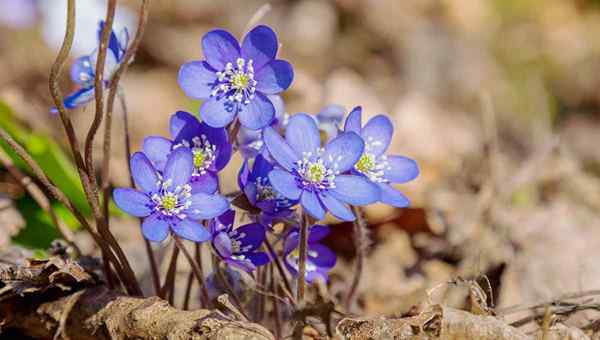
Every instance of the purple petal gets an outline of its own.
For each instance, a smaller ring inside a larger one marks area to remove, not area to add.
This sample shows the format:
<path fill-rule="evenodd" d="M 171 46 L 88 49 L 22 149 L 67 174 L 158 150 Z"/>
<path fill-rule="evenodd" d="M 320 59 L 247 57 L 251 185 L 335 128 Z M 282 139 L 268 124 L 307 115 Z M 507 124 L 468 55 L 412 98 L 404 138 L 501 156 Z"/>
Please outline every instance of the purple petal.
<path fill-rule="evenodd" d="M 327 247 L 323 245 L 319 244 L 310 244 L 308 247 L 308 258 L 317 266 L 323 268 L 334 268 L 336 261 L 336 256 L 334 252 Z"/>
<path fill-rule="evenodd" d="M 224 232 L 219 232 L 214 237 L 212 243 L 214 247 L 220 256 L 224 258 L 230 258 L 232 255 L 232 243 L 230 237 Z"/>
<path fill-rule="evenodd" d="M 259 177 L 264 177 L 268 176 L 269 172 L 273 169 L 273 165 L 261 155 L 260 154 L 256 156 L 249 179 L 250 181 L 254 181 Z"/>
<path fill-rule="evenodd" d="M 330 192 L 335 198 L 352 205 L 365 205 L 373 203 L 379 200 L 380 196 L 380 191 L 376 185 L 369 181 L 366 177 L 351 175 L 338 175 L 335 179 L 335 188 L 331 189 Z"/>
<path fill-rule="evenodd" d="M 255 70 L 259 70 L 267 63 L 274 59 L 277 53 L 278 45 L 276 34 L 272 29 L 263 25 L 261 25 L 256 27 L 247 33 L 242 43 L 241 53 L 243 58 L 247 60 L 252 59 Z"/>
<path fill-rule="evenodd" d="M 216 218 L 221 225 L 225 227 L 225 229 L 231 229 L 233 226 L 235 219 L 235 211 L 233 210 L 228 210 Z"/>
<path fill-rule="evenodd" d="M 225 126 L 231 122 L 235 116 L 236 112 L 236 107 L 227 102 L 225 96 L 218 99 L 216 97 L 212 97 L 205 101 L 204 101 L 200 108 L 200 115 L 203 121 L 211 127 L 220 128 Z"/>
<path fill-rule="evenodd" d="M 211 234 L 199 223 L 190 219 L 184 219 L 171 224 L 171 230 L 179 236 L 185 239 L 196 242 L 203 242 L 211 239 Z"/>
<path fill-rule="evenodd" d="M 208 64 L 217 70 L 221 70 L 225 69 L 226 64 L 230 62 L 235 64 L 236 60 L 240 57 L 240 49 L 238 41 L 227 31 L 220 29 L 216 29 L 205 34 L 202 39 L 202 46 L 204 55 Z"/>
<path fill-rule="evenodd" d="M 238 114 L 239 119 L 242 126 L 248 129 L 254 130 L 258 130 L 263 128 L 271 123 L 275 115 L 275 108 L 269 99 L 264 95 L 257 92 L 254 97 L 248 104 L 241 104 L 239 113 Z"/>
<path fill-rule="evenodd" d="M 206 174 L 199 176 L 194 176 L 192 179 L 190 184 L 192 188 L 192 194 L 199 193 L 213 194 L 217 191 L 218 187 L 218 179 L 217 175 L 211 172 L 207 172 Z"/>
<path fill-rule="evenodd" d="M 283 119 L 283 117 L 285 113 L 285 104 L 282 97 L 279 95 L 267 95 L 268 99 L 270 100 L 273 105 L 275 109 L 275 119 L 279 120 Z M 283 125 L 282 122 L 278 121 L 278 125 Z"/>
<path fill-rule="evenodd" d="M 355 217 L 351 210 L 344 204 L 324 191 L 319 194 L 319 198 L 325 207 L 332 215 L 341 220 L 348 221 L 354 221 Z"/>
<path fill-rule="evenodd" d="M 278 164 L 285 168 L 286 170 L 290 171 L 295 167 L 295 162 L 299 160 L 299 157 L 280 135 L 271 127 L 268 127 L 263 130 L 263 139 L 266 145 L 271 156 L 276 160 Z"/>
<path fill-rule="evenodd" d="M 269 180 L 274 189 L 282 195 L 290 199 L 295 200 L 299 199 L 302 192 L 298 185 L 294 176 L 287 172 L 283 170 L 277 169 L 273 169 L 269 174 Z"/>
<path fill-rule="evenodd" d="M 264 226 L 258 223 L 250 223 L 235 229 L 229 233 L 230 237 L 240 242 L 240 247 L 244 249 L 240 252 L 246 252 L 253 251 L 259 248 L 265 239 L 266 235 L 265 236 L 266 230 Z M 244 248 L 249 246 L 249 248 L 247 249 Z"/>
<path fill-rule="evenodd" d="M 187 96 L 196 99 L 205 99 L 210 97 L 217 79 L 216 72 L 206 61 L 193 61 L 183 64 L 181 67 L 178 74 L 178 83 Z"/>
<path fill-rule="evenodd" d="M 393 126 L 389 118 L 384 115 L 377 115 L 368 121 L 362 130 L 361 135 L 368 147 L 368 152 L 378 156 L 384 153 L 389 146 L 393 133 Z"/>
<path fill-rule="evenodd" d="M 288 125 L 286 129 L 285 138 L 287 142 L 298 155 L 302 155 L 304 153 L 311 153 L 314 155 L 320 147 L 320 135 L 318 127 L 313 118 L 307 114 L 299 113 L 292 116 L 289 121 Z"/>
<path fill-rule="evenodd" d="M 170 190 L 174 190 L 177 186 L 182 186 L 189 183 L 193 172 L 193 157 L 191 151 L 186 147 L 179 147 L 171 152 L 165 165 L 163 176 L 166 181 L 171 181 Z"/>
<path fill-rule="evenodd" d="M 390 185 L 383 183 L 379 183 L 378 185 L 380 189 L 380 199 L 383 203 L 397 207 L 402 208 L 410 206 L 410 202 L 406 196 L 405 196 L 399 191 Z"/>
<path fill-rule="evenodd" d="M 270 262 L 270 258 L 269 257 L 266 253 L 262 252 L 256 252 L 252 253 L 244 254 L 247 259 L 252 262 L 255 266 L 259 266 L 264 265 Z"/>
<path fill-rule="evenodd" d="M 83 56 L 75 60 L 71 67 L 70 74 L 72 81 L 77 84 L 83 85 L 89 82 L 93 82 L 94 72 L 92 64 L 91 64 L 89 56 Z"/>
<path fill-rule="evenodd" d="M 328 281 L 328 279 L 326 271 L 322 271 L 316 270 L 317 271 L 306 272 L 305 274 L 305 278 L 306 282 L 311 283 L 312 283 L 319 280 L 326 282 Z"/>
<path fill-rule="evenodd" d="M 82 88 L 74 92 L 65 98 L 63 103 L 66 109 L 73 109 L 88 103 L 95 98 L 95 89 L 93 86 L 88 88 Z"/>
<path fill-rule="evenodd" d="M 339 172 L 345 172 L 351 169 L 360 158 L 364 150 L 364 143 L 360 136 L 353 132 L 346 132 L 339 135 L 325 146 L 325 151 L 323 155 L 323 159 L 328 166 L 332 167 Z"/>
<path fill-rule="evenodd" d="M 232 154 L 232 146 L 229 142 L 229 138 L 227 132 L 224 128 L 214 128 L 203 122 L 199 126 L 199 135 L 205 135 L 209 142 L 216 147 L 216 156 L 215 161 L 211 164 L 211 168 L 216 171 L 223 169 L 227 164 L 231 158 Z"/>
<path fill-rule="evenodd" d="M 200 123 L 196 117 L 190 113 L 185 111 L 178 111 L 172 115 L 170 119 L 170 133 L 173 139 L 179 142 L 183 139 L 190 141 L 194 136 L 198 135 L 198 131 L 200 130 Z"/>
<path fill-rule="evenodd" d="M 186 214 L 193 219 L 209 219 L 214 218 L 222 214 L 229 209 L 229 203 L 227 199 L 219 195 L 212 195 L 204 193 L 194 193 L 191 198 L 192 205 L 186 210 Z"/>
<path fill-rule="evenodd" d="M 308 243 L 315 243 L 326 237 L 330 232 L 330 228 L 328 226 L 320 225 L 317 224 L 310 227 L 308 239 Z"/>
<path fill-rule="evenodd" d="M 152 203 L 149 197 L 145 194 L 134 189 L 130 188 L 116 188 L 113 192 L 113 198 L 116 204 L 120 209 L 133 216 L 140 217 L 144 217 L 150 215 L 152 212 Z"/>
<path fill-rule="evenodd" d="M 142 226 L 142 232 L 145 238 L 150 241 L 157 242 L 161 242 L 168 236 L 169 232 L 169 223 L 162 214 L 157 212 L 150 216 L 144 219 Z"/>
<path fill-rule="evenodd" d="M 401 156 L 387 156 L 388 166 L 384 170 L 384 177 L 388 180 L 393 183 L 404 183 L 412 180 L 419 176 L 419 169 L 417 163 L 413 160 L 409 158 Z"/>
<path fill-rule="evenodd" d="M 151 162 L 158 171 L 163 171 L 169 154 L 170 154 L 173 145 L 171 141 L 163 137 L 157 136 L 149 136 L 144 139 L 143 146 L 143 152 Z"/>
<path fill-rule="evenodd" d="M 256 90 L 266 94 L 277 94 L 287 89 L 292 83 L 294 76 L 293 68 L 290 63 L 284 60 L 273 60 L 267 64 L 254 75 L 257 82 L 256 86 Z"/>
<path fill-rule="evenodd" d="M 351 111 L 346 119 L 344 130 L 346 132 L 354 132 L 360 135 L 361 133 L 361 118 L 362 108 L 361 106 L 357 106 Z"/>
<path fill-rule="evenodd" d="M 130 165 L 133 179 L 136 185 L 143 191 L 148 193 L 156 191 L 159 180 L 156 170 L 146 155 L 140 152 L 135 152 L 132 156 L 130 160 Z"/>
<path fill-rule="evenodd" d="M 300 200 L 302 207 L 314 218 L 318 220 L 322 220 L 325 216 L 325 210 L 321 204 L 317 196 L 314 192 L 308 191 L 303 191 Z"/>

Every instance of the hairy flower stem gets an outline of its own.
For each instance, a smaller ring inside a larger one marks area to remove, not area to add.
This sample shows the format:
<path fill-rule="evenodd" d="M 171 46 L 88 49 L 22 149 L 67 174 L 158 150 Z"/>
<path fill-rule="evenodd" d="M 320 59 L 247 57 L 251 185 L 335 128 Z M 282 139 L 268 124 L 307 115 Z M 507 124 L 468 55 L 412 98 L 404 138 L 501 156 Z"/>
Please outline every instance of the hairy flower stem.
<path fill-rule="evenodd" d="M 346 295 L 345 306 L 346 311 L 350 310 L 355 295 L 362 276 L 364 263 L 366 254 L 365 254 L 368 243 L 368 238 L 366 226 L 361 207 L 352 206 L 352 210 L 356 218 L 353 224 L 354 228 L 353 230 L 356 253 L 356 266 L 352 282 L 347 297 Z"/>
<path fill-rule="evenodd" d="M 297 288 L 297 301 L 300 306 L 303 306 L 304 302 L 306 283 L 305 279 L 306 263 L 307 249 L 308 235 L 308 231 L 310 224 L 310 218 L 307 213 L 303 210 L 302 217 L 302 222 L 300 230 L 299 257 L 298 271 Z"/>
<path fill-rule="evenodd" d="M 159 292 L 158 296 L 163 299 L 167 298 L 167 293 L 171 291 L 174 284 L 175 275 L 176 273 L 177 261 L 179 253 L 179 248 L 177 245 L 173 245 L 173 250 L 166 277 L 164 283 Z"/>
<path fill-rule="evenodd" d="M 181 250 L 191 266 L 192 272 L 196 278 L 202 288 L 204 284 L 204 280 L 202 271 L 198 263 L 194 259 L 186 248 L 181 240 L 178 236 L 174 235 L 175 243 L 177 248 Z M 203 300 L 208 301 L 208 295 L 203 296 Z M 201 290 L 202 294 L 207 294 L 206 290 Z"/>
<path fill-rule="evenodd" d="M 280 277 L 283 282 L 286 289 L 285 293 L 293 304 L 295 304 L 295 300 L 293 296 L 293 291 L 289 280 L 279 257 L 275 251 L 270 241 L 265 237 L 265 244 L 269 252 L 271 258 L 275 264 Z"/>
<path fill-rule="evenodd" d="M 241 301 L 235 292 L 234 288 L 231 285 L 225 274 L 223 272 L 219 262 L 219 258 L 213 254 L 212 258 L 213 260 L 213 269 L 216 274 L 218 279 L 222 283 L 228 294 L 233 300 L 240 313 L 248 320 L 249 320 L 247 311 L 245 310 L 243 305 Z"/>
<path fill-rule="evenodd" d="M 202 255 L 201 246 L 203 246 L 199 243 L 195 243 L 195 257 L 196 263 L 197 263 L 201 273 L 204 274 L 203 262 Z M 201 284 L 201 289 L 203 290 L 201 295 L 201 299 L 202 307 L 205 308 L 209 308 L 210 306 L 210 300 L 208 296 L 208 289 L 206 285 L 204 280 L 203 279 L 203 284 Z"/>
<path fill-rule="evenodd" d="M 230 125 L 228 132 L 229 138 L 229 142 L 232 146 L 234 151 L 238 149 L 237 136 L 240 130 L 241 124 L 238 117 L 236 117 L 232 123 Z"/>
<path fill-rule="evenodd" d="M 272 292 L 272 297 L 273 311 L 275 323 L 275 338 L 280 340 L 282 333 L 282 325 L 281 314 L 279 308 L 279 302 L 277 298 L 278 292 L 277 285 L 275 281 L 275 277 L 274 266 L 270 265 L 270 271 L 271 275 L 270 276 L 271 280 L 270 281 L 270 288 Z"/>

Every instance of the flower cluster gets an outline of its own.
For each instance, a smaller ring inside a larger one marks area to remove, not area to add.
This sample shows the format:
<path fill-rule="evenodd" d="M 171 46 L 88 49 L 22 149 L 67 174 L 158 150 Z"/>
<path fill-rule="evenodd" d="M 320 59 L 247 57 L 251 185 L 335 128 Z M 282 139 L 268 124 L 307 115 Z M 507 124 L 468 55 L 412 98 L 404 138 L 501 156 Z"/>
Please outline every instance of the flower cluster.
<path fill-rule="evenodd" d="M 415 161 L 405 157 L 385 154 L 392 140 L 393 128 L 390 119 L 383 115 L 374 116 L 363 127 L 360 107 L 352 109 L 342 126 L 345 109 L 337 105 L 329 105 L 316 115 L 301 113 L 289 115 L 279 94 L 291 85 L 294 73 L 290 63 L 276 58 L 279 45 L 275 34 L 268 26 L 257 26 L 246 35 L 241 44 L 229 33 L 223 30 L 211 30 L 201 39 L 205 60 L 184 63 L 179 72 L 179 84 L 186 95 L 203 101 L 199 111 L 200 120 L 190 112 L 178 111 L 170 118 L 170 138 L 151 136 L 145 138 L 142 151 L 131 156 L 131 169 L 137 188 L 119 188 L 114 191 L 114 200 L 119 207 L 131 215 L 143 218 L 142 233 L 149 241 L 160 242 L 172 235 L 196 242 L 209 242 L 216 257 L 233 267 L 249 272 L 272 261 L 282 261 L 291 275 L 297 276 L 299 272 L 299 223 L 306 219 L 323 220 L 328 212 L 339 220 L 350 221 L 356 220 L 352 207 L 381 202 L 398 207 L 406 207 L 410 201 L 391 184 L 408 182 L 418 176 L 419 170 Z M 305 280 L 311 282 L 317 279 L 326 280 L 336 261 L 334 252 L 321 243 L 331 229 L 315 223 L 308 229 Z M 226 167 L 236 150 L 244 158 L 238 176 L 239 192 L 224 196 L 220 193 L 219 172 Z M 75 64 L 73 73 L 81 83 L 83 92 L 91 90 L 94 68 L 83 68 L 94 59 L 88 55 Z M 128 41 L 111 37 L 112 60 L 108 67 L 117 65 Z M 279 253 L 271 246 L 281 240 L 283 245 Z M 286 230 L 275 233 L 275 224 L 282 224 Z M 242 211 L 238 224 L 233 206 Z M 82 100 L 69 100 L 69 108 Z"/>

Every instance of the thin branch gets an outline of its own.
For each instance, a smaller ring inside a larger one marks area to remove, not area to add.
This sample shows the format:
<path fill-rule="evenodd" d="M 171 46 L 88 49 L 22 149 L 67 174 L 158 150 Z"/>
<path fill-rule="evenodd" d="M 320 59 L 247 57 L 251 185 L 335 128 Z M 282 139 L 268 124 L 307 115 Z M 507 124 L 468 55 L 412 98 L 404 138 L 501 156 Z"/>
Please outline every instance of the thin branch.
<path fill-rule="evenodd" d="M 306 263 L 307 249 L 308 231 L 310 224 L 310 219 L 306 211 L 303 210 L 302 215 L 303 220 L 301 226 L 300 230 L 299 259 L 298 269 L 297 288 L 297 299 L 298 303 L 302 306 L 304 302 L 306 282 L 305 279 Z"/>
<path fill-rule="evenodd" d="M 275 264 L 279 274 L 285 286 L 286 294 L 289 298 L 292 303 L 295 304 L 295 300 L 293 297 L 293 291 L 291 285 L 287 276 L 284 269 L 280 259 L 277 255 L 272 245 L 268 239 L 265 239 L 265 244 L 269 252 L 271 258 Z"/>
<path fill-rule="evenodd" d="M 181 240 L 178 236 L 174 235 L 175 243 L 177 248 L 181 250 L 188 261 L 191 267 L 193 273 L 198 281 L 200 286 L 202 286 L 205 284 L 204 281 L 203 274 L 199 266 L 186 248 L 183 244 Z M 201 290 L 203 295 L 203 299 L 208 302 L 208 296 L 206 290 Z"/>
<path fill-rule="evenodd" d="M 174 245 L 170 263 L 168 269 L 165 281 L 159 292 L 158 296 L 163 299 L 166 297 L 167 293 L 170 289 L 170 286 L 174 284 L 174 279 L 176 271 L 177 264 L 177 260 L 179 253 L 179 247 Z"/>
<path fill-rule="evenodd" d="M 368 239 L 366 225 L 364 219 L 363 214 L 360 208 L 356 206 L 352 206 L 352 210 L 356 218 L 353 225 L 354 227 L 353 231 L 355 248 L 356 250 L 356 266 L 352 282 L 347 297 L 346 295 L 345 306 L 346 310 L 349 311 L 352 305 L 352 303 L 362 276 L 364 263 L 366 255 L 365 255 Z"/>

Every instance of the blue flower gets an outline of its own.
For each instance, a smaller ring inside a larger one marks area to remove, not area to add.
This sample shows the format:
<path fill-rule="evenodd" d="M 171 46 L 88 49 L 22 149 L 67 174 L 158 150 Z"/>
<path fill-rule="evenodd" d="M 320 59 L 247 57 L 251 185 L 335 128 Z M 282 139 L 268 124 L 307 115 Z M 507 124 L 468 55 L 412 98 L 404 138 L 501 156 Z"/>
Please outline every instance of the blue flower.
<path fill-rule="evenodd" d="M 339 132 L 339 128 L 345 114 L 345 108 L 339 105 L 332 104 L 324 107 L 321 110 L 315 117 L 319 129 L 325 133 L 326 140 L 329 141 L 337 136 Z"/>
<path fill-rule="evenodd" d="M 361 126 L 361 115 L 362 111 L 361 107 L 356 107 L 349 115 L 346 120 L 344 128 L 344 132 L 353 132 L 359 134 L 364 141 L 365 145 L 364 151 L 359 160 L 354 166 L 352 172 L 367 178 L 378 186 L 381 192 L 381 202 L 398 207 L 407 207 L 410 201 L 399 191 L 389 184 L 396 183 L 404 183 L 415 179 L 419 174 L 419 169 L 417 163 L 412 159 L 402 156 L 385 154 L 390 144 L 393 133 L 393 126 L 389 118 L 384 115 L 378 115 L 370 119 L 364 127 Z"/>
<path fill-rule="evenodd" d="M 193 193 L 190 183 L 193 172 L 193 153 L 186 147 L 180 147 L 171 152 L 166 161 L 163 172 L 157 171 L 148 158 L 141 152 L 135 153 L 131 158 L 130 162 L 133 178 L 139 190 L 131 188 L 118 188 L 114 190 L 113 195 L 115 202 L 119 208 L 131 215 L 144 218 L 142 225 L 142 231 L 145 238 L 155 242 L 161 242 L 168 236 L 171 231 L 183 238 L 197 242 L 201 242 L 211 239 L 211 234 L 200 224 L 199 220 L 211 219 L 224 213 L 229 207 L 229 203 L 224 197 L 201 192 Z"/>
<path fill-rule="evenodd" d="M 257 266 L 267 264 L 270 260 L 267 254 L 258 250 L 266 238 L 266 231 L 264 225 L 257 223 L 253 223 L 244 225 L 237 228 L 233 228 L 235 217 L 235 213 L 232 209 L 222 215 L 210 221 L 210 228 L 212 236 L 212 245 L 218 255 L 227 263 L 248 272 L 255 270 Z"/>
<path fill-rule="evenodd" d="M 218 189 L 218 172 L 226 166 L 232 155 L 232 146 L 229 142 L 227 133 L 224 128 L 213 128 L 204 123 L 199 122 L 195 116 L 185 111 L 178 111 L 170 117 L 170 133 L 173 140 L 158 136 L 149 136 L 144 139 L 143 151 L 152 162 L 155 168 L 161 172 L 164 168 L 169 154 L 173 150 L 183 146 L 190 148 L 192 152 L 194 166 L 191 181 L 192 193 L 200 192 L 213 193 Z"/>
<path fill-rule="evenodd" d="M 289 216 L 293 212 L 290 208 L 297 204 L 298 200 L 291 200 L 281 194 L 272 187 L 268 176 L 274 167 L 259 153 L 254 160 L 252 166 L 250 166 L 250 160 L 246 159 L 240 171 L 238 178 L 238 182 L 241 190 L 252 205 L 258 208 L 270 217 L 262 221 L 269 225 L 273 218 L 281 218 Z"/>
<path fill-rule="evenodd" d="M 354 132 L 342 133 L 321 148 L 320 132 L 313 118 L 306 114 L 299 113 L 290 118 L 286 131 L 284 140 L 273 128 L 268 127 L 264 129 L 263 134 L 264 141 L 270 154 L 283 169 L 274 169 L 269 174 L 269 180 L 272 186 L 282 195 L 293 200 L 299 200 L 303 208 L 313 217 L 319 220 L 324 218 L 326 211 L 330 212 L 336 217 L 342 220 L 352 221 L 356 218 L 346 204 L 357 205 L 365 205 L 378 201 L 380 196 L 378 187 L 362 176 L 343 174 L 351 169 L 360 158 L 364 150 L 364 141 Z"/>
<path fill-rule="evenodd" d="M 330 231 L 329 227 L 321 225 L 313 225 L 309 230 L 307 246 L 307 252 L 305 272 L 305 281 L 312 282 L 319 278 L 326 282 L 328 278 L 328 272 L 336 265 L 336 256 L 334 252 L 326 246 L 319 243 L 322 239 L 328 235 Z M 284 261 L 288 269 L 293 276 L 298 276 L 299 260 L 299 229 L 296 227 L 290 231 L 286 238 L 284 246 Z"/>
<path fill-rule="evenodd" d="M 237 140 L 241 154 L 245 158 L 253 158 L 260 154 L 268 158 L 268 153 L 264 145 L 262 138 L 262 130 L 254 130 L 241 127 L 237 136 Z M 273 121 L 268 125 L 277 130 L 283 130 L 287 124 L 289 117 L 285 110 L 285 105 L 283 99 L 278 95 L 269 95 L 267 96 L 274 106 L 275 110 L 275 115 Z"/>
<path fill-rule="evenodd" d="M 200 108 L 200 117 L 211 127 L 223 127 L 230 123 L 237 114 L 242 126 L 255 130 L 260 129 L 270 124 L 275 114 L 275 108 L 267 95 L 280 93 L 289 87 L 293 79 L 293 68 L 287 61 L 275 59 L 278 48 L 277 37 L 271 28 L 262 25 L 256 27 L 245 36 L 241 48 L 238 42 L 229 32 L 219 29 L 208 32 L 202 39 L 202 47 L 206 60 L 189 62 L 183 65 L 179 72 L 178 82 L 188 97 L 205 100 Z"/>
<path fill-rule="evenodd" d="M 70 74 L 72 79 L 80 88 L 66 97 L 63 103 L 66 109 L 71 109 L 79 107 L 93 100 L 95 96 L 95 87 L 96 63 L 99 50 L 97 47 L 91 54 L 80 57 L 72 65 Z M 111 32 L 105 62 L 103 77 L 104 77 L 104 86 L 108 85 L 113 74 L 123 60 L 129 41 L 129 34 L 127 29 L 123 28 L 118 37 L 113 30 Z M 98 31 L 98 46 L 100 43 L 101 35 L 104 25 L 104 21 L 100 21 Z M 52 114 L 58 112 L 56 107 L 51 109 Z"/>

